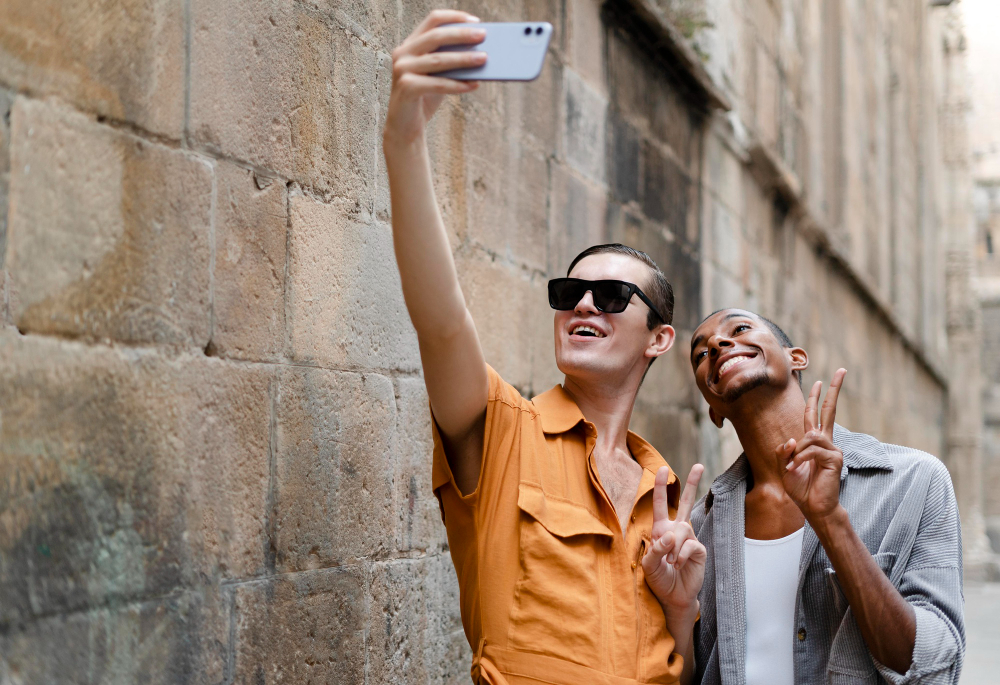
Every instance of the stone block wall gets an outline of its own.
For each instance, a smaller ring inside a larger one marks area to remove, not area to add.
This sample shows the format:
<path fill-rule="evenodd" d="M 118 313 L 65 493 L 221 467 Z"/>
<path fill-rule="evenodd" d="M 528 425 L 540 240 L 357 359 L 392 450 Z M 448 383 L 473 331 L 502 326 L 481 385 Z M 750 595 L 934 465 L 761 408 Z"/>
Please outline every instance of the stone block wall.
<path fill-rule="evenodd" d="M 993 551 L 1000 554 L 1000 258 L 1000 181 L 984 175 L 975 185 L 974 200 L 976 222 L 977 282 L 982 314 L 982 330 L 981 343 L 983 423 L 983 482 L 985 523 Z"/>
<path fill-rule="evenodd" d="M 457 589 L 430 477 L 430 427 L 416 341 L 404 307 L 394 260 L 380 135 L 390 88 L 391 50 L 433 5 L 425 0 L 163 0 L 14 2 L 0 8 L 0 315 L 0 683 L 455 683 L 468 681 L 469 651 L 458 614 Z M 816 0 L 693 0 L 669 16 L 702 16 L 681 31 L 719 95 L 713 101 L 657 41 L 657 12 L 637 21 L 632 5 L 591 0 L 474 0 L 460 5 L 487 20 L 548 20 L 556 29 L 543 74 L 531 85 L 493 84 L 444 105 L 429 133 L 436 187 L 470 308 L 490 364 L 529 397 L 559 382 L 544 284 L 590 243 L 619 240 L 647 250 L 665 270 L 677 293 L 678 346 L 654 365 L 641 391 L 633 423 L 681 473 L 700 459 L 717 475 L 739 452 L 733 433 L 714 429 L 694 385 L 684 348 L 702 316 L 722 306 L 747 306 L 773 318 L 812 354 L 806 382 L 849 368 L 839 418 L 844 425 L 945 456 L 942 276 L 934 148 L 921 133 L 936 130 L 930 55 L 934 25 L 925 2 L 899 0 L 867 17 L 841 16 L 831 37 L 827 5 Z"/>

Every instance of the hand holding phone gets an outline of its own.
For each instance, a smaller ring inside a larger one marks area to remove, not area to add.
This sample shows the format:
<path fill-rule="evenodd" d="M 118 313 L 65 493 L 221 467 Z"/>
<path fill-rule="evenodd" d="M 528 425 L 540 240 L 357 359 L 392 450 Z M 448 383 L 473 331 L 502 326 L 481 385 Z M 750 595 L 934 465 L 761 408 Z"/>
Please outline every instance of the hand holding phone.
<path fill-rule="evenodd" d="M 437 72 L 481 66 L 485 61 L 485 54 L 474 49 L 485 37 L 485 31 L 479 30 L 476 16 L 456 10 L 433 10 L 393 52 L 392 86 L 383 137 L 383 148 L 387 155 L 394 151 L 404 150 L 423 135 L 427 123 L 434 115 L 446 95 L 470 93 L 477 88 L 479 82 L 458 80 L 436 76 Z M 471 49 L 459 52 L 438 52 L 439 48 L 448 45 L 461 45 Z M 465 28 L 456 28 L 454 24 L 463 24 Z"/>
<path fill-rule="evenodd" d="M 546 22 L 515 22 L 510 23 L 471 23 L 450 25 L 456 28 L 476 28 L 486 31 L 485 39 L 477 45 L 449 45 L 439 48 L 437 52 L 463 52 L 468 51 L 485 52 L 487 56 L 485 64 L 475 67 L 436 72 L 435 76 L 462 80 L 532 81 L 540 75 L 552 33 L 552 25 Z"/>

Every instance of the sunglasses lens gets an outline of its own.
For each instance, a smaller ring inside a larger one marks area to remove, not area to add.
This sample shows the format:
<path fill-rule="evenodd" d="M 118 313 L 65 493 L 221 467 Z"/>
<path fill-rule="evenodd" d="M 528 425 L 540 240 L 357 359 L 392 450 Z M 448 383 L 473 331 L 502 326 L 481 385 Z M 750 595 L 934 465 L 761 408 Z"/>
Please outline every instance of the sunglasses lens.
<path fill-rule="evenodd" d="M 610 281 L 595 282 L 593 291 L 595 303 L 599 309 L 607 313 L 619 313 L 624 311 L 628 305 L 631 295 L 629 286 L 622 282 Z"/>
<path fill-rule="evenodd" d="M 553 279 L 548 285 L 550 307 L 557 310 L 573 310 L 582 298 L 587 288 L 586 284 L 580 282 L 567 279 Z"/>
<path fill-rule="evenodd" d="M 588 290 L 592 292 L 594 303 L 600 311 L 608 313 L 619 313 L 625 310 L 628 305 L 631 295 L 630 285 L 617 281 L 584 281 L 568 279 L 552 279 L 548 285 L 549 303 L 552 308 L 558 310 L 571 310 L 575 308 Z"/>

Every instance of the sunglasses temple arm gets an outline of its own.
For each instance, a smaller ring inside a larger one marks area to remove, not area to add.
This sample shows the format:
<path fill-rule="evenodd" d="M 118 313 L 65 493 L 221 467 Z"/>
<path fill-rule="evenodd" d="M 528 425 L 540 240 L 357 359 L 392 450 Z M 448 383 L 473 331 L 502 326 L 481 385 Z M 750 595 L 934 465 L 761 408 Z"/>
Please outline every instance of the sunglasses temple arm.
<path fill-rule="evenodd" d="M 666 321 L 665 319 L 650 299 L 640 290 L 636 288 L 635 292 L 640 298 L 657 316 L 665 325 Z"/>

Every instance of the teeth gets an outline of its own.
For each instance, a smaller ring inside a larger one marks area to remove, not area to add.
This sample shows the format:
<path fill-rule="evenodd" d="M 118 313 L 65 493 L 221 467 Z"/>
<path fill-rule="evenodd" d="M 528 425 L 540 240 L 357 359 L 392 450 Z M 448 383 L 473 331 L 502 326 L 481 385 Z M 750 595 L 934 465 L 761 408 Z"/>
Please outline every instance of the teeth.
<path fill-rule="evenodd" d="M 588 326 L 582 325 L 574 328 L 571 332 L 571 334 L 584 334 L 589 333 L 594 336 L 601 338 L 606 337 L 603 333 L 599 331 L 595 328 Z"/>
<path fill-rule="evenodd" d="M 719 372 L 720 375 L 730 368 L 734 366 L 744 362 L 750 358 L 743 356 L 735 357 L 728 360 L 720 367 Z"/>

